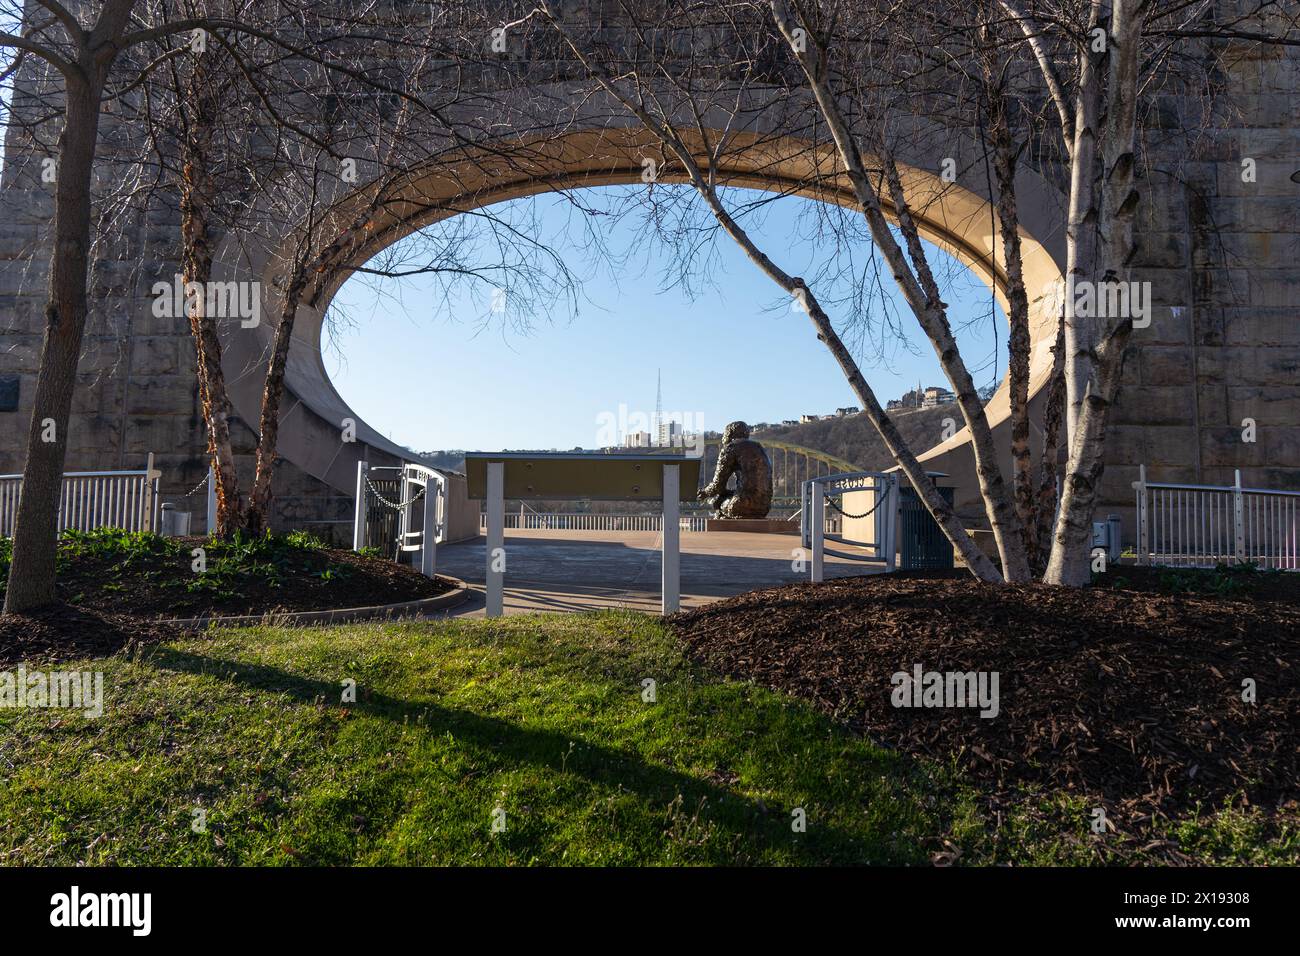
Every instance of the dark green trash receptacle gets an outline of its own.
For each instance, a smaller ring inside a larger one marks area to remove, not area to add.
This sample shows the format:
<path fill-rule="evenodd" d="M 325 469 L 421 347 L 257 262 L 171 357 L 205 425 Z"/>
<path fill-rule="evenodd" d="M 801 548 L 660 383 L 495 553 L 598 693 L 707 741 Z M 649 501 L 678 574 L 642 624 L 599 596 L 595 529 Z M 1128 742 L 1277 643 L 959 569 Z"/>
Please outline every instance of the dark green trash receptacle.
<path fill-rule="evenodd" d="M 953 546 L 926 508 L 913 488 L 903 486 L 900 490 L 899 514 L 900 570 L 927 569 L 952 569 L 954 565 Z M 954 488 L 941 486 L 938 490 L 950 507 L 953 502 Z"/>

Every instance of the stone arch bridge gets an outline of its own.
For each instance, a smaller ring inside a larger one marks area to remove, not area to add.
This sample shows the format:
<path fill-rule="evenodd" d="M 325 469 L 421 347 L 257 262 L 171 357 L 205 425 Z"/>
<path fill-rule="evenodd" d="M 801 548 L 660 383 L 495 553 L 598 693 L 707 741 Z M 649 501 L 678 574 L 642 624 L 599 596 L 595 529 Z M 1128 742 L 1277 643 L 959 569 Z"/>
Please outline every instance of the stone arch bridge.
<path fill-rule="evenodd" d="M 1181 136 L 1156 137 L 1148 147 L 1136 276 L 1153 283 L 1152 325 L 1136 333 L 1109 442 L 1102 511 L 1132 511 L 1130 484 L 1143 464 L 1153 479 L 1228 485 L 1236 468 L 1251 486 L 1300 488 L 1300 309 L 1295 261 L 1300 242 L 1300 119 L 1294 107 L 1300 80 L 1300 58 L 1293 47 L 1287 55 L 1246 50 L 1222 79 L 1226 119 L 1204 131 L 1202 153 L 1191 157 Z M 69 439 L 68 470 L 135 468 L 148 452 L 156 452 L 165 497 L 175 497 L 197 483 L 206 471 L 205 444 L 188 322 L 154 315 L 152 287 L 178 273 L 179 215 L 166 202 L 151 201 L 97 262 L 92 279 L 92 311 Z M 397 196 L 374 215 L 364 241 L 350 251 L 349 265 L 357 266 L 409 233 L 456 212 L 555 189 L 641 182 L 645 157 L 660 154 L 652 139 L 616 105 L 548 78 L 507 91 L 492 137 L 476 143 L 428 141 L 405 171 Z M 350 272 L 346 268 L 312 291 L 297 317 L 282 414 L 276 520 L 283 525 L 328 527 L 349 522 L 358 460 L 390 465 L 412 455 L 353 412 L 331 383 L 321 358 L 321 329 L 330 300 Z M 10 132 L 0 193 L 0 473 L 21 470 L 40 346 L 52 194 L 37 173 L 46 148 Z M 906 191 L 923 213 L 924 234 L 959 258 L 1001 297 L 986 183 L 976 145 L 959 130 L 920 130 L 912 155 L 903 155 Z M 806 193 L 809 169 L 834 166 L 824 143 L 784 126 L 778 136 L 757 108 L 729 130 L 733 144 L 715 170 L 730 185 Z M 258 282 L 262 316 L 278 316 L 283 283 L 280 267 L 298 243 L 322 241 L 305 229 L 307 213 L 298 222 L 266 215 L 250 238 L 227 237 L 218 253 L 218 281 Z M 1044 291 L 1063 273 L 1063 198 L 1045 177 L 1026 165 L 1018 172 L 1028 287 Z M 232 321 L 223 329 L 224 363 L 237 420 L 236 440 L 246 453 L 252 444 L 272 321 L 250 329 Z M 972 511 L 976 485 L 964 430 L 922 456 L 928 468 L 954 476 L 959 510 Z M 362 160 L 357 184 L 334 183 L 309 216 L 316 221 L 350 222 L 373 194 L 376 166 Z M 1056 322 L 1050 294 L 1040 294 L 1033 301 L 1032 409 L 1041 405 Z M 1009 462 L 1006 383 L 988 405 L 996 436 Z M 851 202 L 847 182 L 831 177 L 814 194 L 826 202 Z M 940 180 L 935 157 L 955 155 L 963 173 L 954 184 Z M 1247 155 L 1259 163 L 1256 183 L 1242 183 L 1238 161 Z M 1258 423 L 1256 443 L 1240 440 L 1245 417 Z M 343 420 L 357 421 L 355 442 L 340 441 Z M 444 395 L 433 407 L 455 414 L 454 397 Z M 435 382 L 419 384 L 425 402 Z"/>

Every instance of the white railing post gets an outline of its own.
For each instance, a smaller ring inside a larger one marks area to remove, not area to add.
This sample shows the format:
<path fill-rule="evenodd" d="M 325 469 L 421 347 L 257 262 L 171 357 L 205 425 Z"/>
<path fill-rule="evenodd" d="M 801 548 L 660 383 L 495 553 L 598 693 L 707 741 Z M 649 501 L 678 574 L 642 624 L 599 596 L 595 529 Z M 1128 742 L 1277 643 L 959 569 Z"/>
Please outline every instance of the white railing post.
<path fill-rule="evenodd" d="M 410 519 L 412 504 L 409 492 L 410 482 L 408 478 L 409 468 L 403 463 L 399 472 L 398 499 L 399 507 L 397 511 L 397 551 L 395 559 L 400 562 L 402 552 L 407 543 L 411 523 Z"/>
<path fill-rule="evenodd" d="M 1233 504 L 1234 536 L 1234 550 L 1237 563 L 1244 563 L 1246 557 L 1245 536 L 1244 503 L 1240 471 L 1238 468 L 1234 473 Z"/>
<path fill-rule="evenodd" d="M 899 475 L 890 473 L 886 493 L 887 497 L 884 506 L 886 510 L 885 522 L 886 536 L 886 572 L 891 573 L 896 570 L 897 558 L 897 530 L 898 516 L 901 493 Z"/>
<path fill-rule="evenodd" d="M 436 572 L 437 522 L 438 500 L 442 483 L 432 475 L 426 475 L 423 516 L 423 527 L 421 541 L 421 572 L 427 577 L 433 578 Z"/>
<path fill-rule="evenodd" d="M 824 566 L 825 506 L 825 496 L 822 484 L 815 481 L 809 481 L 811 513 L 809 518 L 812 554 L 810 565 L 810 579 L 814 584 L 823 580 Z"/>
<path fill-rule="evenodd" d="M 363 460 L 358 462 L 357 468 L 356 493 L 354 520 L 353 550 L 359 553 L 366 545 L 366 487 L 368 467 L 368 462 Z"/>
<path fill-rule="evenodd" d="M 1149 558 L 1148 496 L 1146 482 L 1145 464 L 1140 464 L 1139 469 L 1139 480 L 1132 485 L 1136 492 L 1136 505 L 1137 539 L 1136 545 L 1137 561 L 1138 565 L 1148 565 Z"/>
<path fill-rule="evenodd" d="M 680 523 L 679 519 L 680 465 L 665 465 L 663 469 L 662 498 L 662 614 L 666 615 L 677 612 L 680 606 Z"/>
<path fill-rule="evenodd" d="M 207 534 L 211 536 L 216 532 L 217 524 L 217 497 L 214 468 L 210 465 L 208 471 L 206 502 L 207 506 L 206 527 Z"/>
<path fill-rule="evenodd" d="M 504 462 L 486 462 L 486 502 L 487 520 L 486 543 L 486 616 L 490 618 L 502 616 L 503 610 L 503 571 L 505 558 L 504 543 Z"/>
<path fill-rule="evenodd" d="M 160 503 L 160 497 L 158 493 L 158 482 L 162 473 L 154 468 L 155 455 L 151 451 L 147 456 L 144 486 L 146 500 L 142 516 L 143 530 L 152 532 L 158 529 L 158 514 Z"/>
<path fill-rule="evenodd" d="M 810 532 L 811 522 L 810 518 L 809 481 L 806 481 L 800 485 L 800 532 L 801 544 L 806 548 L 811 548 L 811 539 Z"/>

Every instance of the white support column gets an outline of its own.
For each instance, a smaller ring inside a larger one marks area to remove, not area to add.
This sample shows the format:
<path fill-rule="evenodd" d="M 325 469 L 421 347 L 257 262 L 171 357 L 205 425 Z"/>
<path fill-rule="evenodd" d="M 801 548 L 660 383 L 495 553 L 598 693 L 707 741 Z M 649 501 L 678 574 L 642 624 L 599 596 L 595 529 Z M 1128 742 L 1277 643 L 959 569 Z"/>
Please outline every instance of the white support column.
<path fill-rule="evenodd" d="M 500 617 L 503 612 L 503 570 L 505 557 L 504 546 L 504 462 L 486 462 L 486 509 L 487 519 L 486 542 L 486 617 Z"/>
<path fill-rule="evenodd" d="M 679 611 L 680 604 L 680 465 L 665 465 L 663 469 L 662 498 L 663 525 L 662 530 L 662 613 L 666 615 Z"/>
<path fill-rule="evenodd" d="M 434 578 L 436 571 L 436 557 L 437 515 L 441 483 L 431 475 L 427 475 L 423 511 L 423 525 L 421 541 L 421 572 L 427 577 Z"/>
<path fill-rule="evenodd" d="M 353 550 L 358 552 L 365 547 L 366 537 L 366 480 L 368 469 L 368 461 L 358 461 L 357 470 L 355 507 L 354 514 L 354 533 Z"/>
<path fill-rule="evenodd" d="M 825 496 L 823 483 L 815 481 L 809 481 L 810 494 L 809 503 L 811 508 L 810 525 L 812 556 L 810 567 L 810 580 L 815 583 L 823 581 L 824 573 Z"/>
<path fill-rule="evenodd" d="M 210 537 L 215 533 L 217 522 L 217 496 L 215 484 L 215 473 L 211 464 L 208 470 L 207 489 L 207 518 L 206 523 L 207 533 Z"/>

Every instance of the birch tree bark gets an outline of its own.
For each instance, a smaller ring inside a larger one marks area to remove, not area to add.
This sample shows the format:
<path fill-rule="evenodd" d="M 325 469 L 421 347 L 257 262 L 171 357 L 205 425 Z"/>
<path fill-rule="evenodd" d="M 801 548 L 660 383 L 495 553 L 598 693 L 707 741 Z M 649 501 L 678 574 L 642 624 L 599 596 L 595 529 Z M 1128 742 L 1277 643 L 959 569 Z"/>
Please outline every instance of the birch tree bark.
<path fill-rule="evenodd" d="M 1005 77 L 999 74 L 999 64 L 992 62 L 993 36 L 986 30 L 983 62 L 988 134 L 993 156 L 992 164 L 996 186 L 995 206 L 998 218 L 1005 276 L 1004 290 L 1008 303 L 1008 378 L 1015 506 L 1022 533 L 1027 562 L 1031 572 L 1044 564 L 1037 533 L 1035 489 L 1030 447 L 1029 395 L 1030 351 L 1029 302 L 1025 286 L 1015 183 L 1018 151 L 1012 137 L 1004 88 Z"/>
<path fill-rule="evenodd" d="M 210 167 L 214 124 L 220 90 L 229 88 L 208 68 L 208 54 L 198 56 L 188 83 L 180 90 L 181 158 L 180 196 L 183 276 L 187 288 L 200 290 L 187 301 L 191 331 L 196 351 L 196 365 L 217 503 L 216 536 L 228 539 L 243 525 L 240 487 L 230 432 L 231 406 L 221 362 L 222 351 L 214 316 L 208 315 L 208 297 L 203 294 L 212 278 L 213 256 L 208 218 L 217 201 L 216 184 Z"/>
<path fill-rule="evenodd" d="M 1138 64 L 1145 19 L 1144 0 L 1112 0 L 1108 27 L 1101 27 L 1103 6 L 1094 0 L 1089 29 L 1105 29 L 1105 53 L 1083 48 L 1076 112 L 1076 138 L 1071 153 L 1072 169 L 1069 241 L 1070 279 L 1100 288 L 1109 283 L 1128 281 L 1134 248 L 1133 223 L 1139 196 L 1134 187 Z M 1045 578 L 1046 582 L 1077 587 L 1089 581 L 1091 523 L 1104 466 L 1104 448 L 1109 412 L 1118 390 L 1132 324 L 1132 315 L 1110 319 L 1079 314 L 1078 298 L 1066 289 L 1066 378 L 1069 455 L 1052 550 Z M 1105 67 L 1104 124 L 1100 116 L 1103 105 L 1102 71 Z"/>
<path fill-rule="evenodd" d="M 882 206 L 881 198 L 867 173 L 861 149 L 854 138 L 827 77 L 825 50 L 813 47 L 816 42 L 812 25 L 796 16 L 787 0 L 771 0 L 771 8 L 776 24 L 805 75 L 834 142 L 872 237 L 887 261 L 910 308 L 928 338 L 953 388 L 965 423 L 970 432 L 980 490 L 997 546 L 1005 579 L 1016 583 L 1030 580 L 1022 523 L 1011 501 L 997 458 L 992 434 L 983 405 L 953 337 L 939 289 L 930 269 L 893 154 L 881 138 L 876 147 L 894 213 L 907 246 L 907 257 L 894 238 Z"/>

